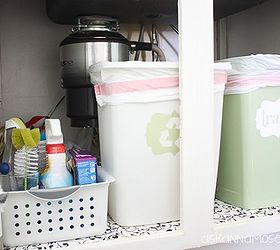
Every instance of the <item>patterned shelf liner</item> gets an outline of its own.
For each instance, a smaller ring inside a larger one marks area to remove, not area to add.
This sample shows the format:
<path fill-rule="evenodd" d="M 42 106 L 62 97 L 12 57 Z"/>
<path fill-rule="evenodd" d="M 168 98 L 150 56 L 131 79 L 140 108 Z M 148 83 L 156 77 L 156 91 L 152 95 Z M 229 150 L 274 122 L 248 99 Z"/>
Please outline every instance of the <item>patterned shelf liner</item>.
<path fill-rule="evenodd" d="M 112 219 L 108 218 L 108 223 L 106 231 L 103 235 L 83 238 L 79 238 L 71 240 L 64 241 L 52 242 L 41 244 L 34 244 L 26 246 L 10 247 L 4 247 L 4 250 L 45 250 L 61 248 L 66 247 L 76 247 L 80 246 L 84 244 L 90 244 L 100 242 L 107 240 L 111 240 L 123 238 L 152 235 L 157 233 L 172 232 L 180 230 L 180 221 L 176 221 L 164 223 L 160 223 L 142 226 L 122 227 L 115 223 Z"/>
<path fill-rule="evenodd" d="M 41 244 L 34 244 L 26 246 L 12 247 L 13 248 L 6 247 L 3 249 L 8 250 L 46 250 L 67 247 L 76 247 L 85 244 L 90 244 L 99 242 L 107 240 L 111 240 L 123 238 L 128 238 L 140 236 L 145 236 L 155 234 L 157 233 L 172 232 L 180 230 L 180 221 L 176 221 L 165 223 L 160 223 L 149 225 L 138 226 L 128 227 L 124 227 L 120 226 L 112 220 L 113 219 L 108 218 L 108 223 L 106 231 L 103 235 L 99 236 L 95 236 L 64 241 L 52 242 Z M 269 216 L 280 216 L 280 207 L 273 207 L 262 209 L 246 210 L 226 203 L 219 200 L 215 200 L 214 209 L 214 224 L 235 223 L 233 222 L 248 221 L 261 218 Z"/>
<path fill-rule="evenodd" d="M 280 207 L 273 207 L 258 209 L 246 210 L 226 203 L 219 200 L 215 200 L 214 209 L 214 223 L 216 224 L 231 223 L 243 221 L 248 221 L 256 219 L 258 219 L 270 216 L 280 216 Z"/>

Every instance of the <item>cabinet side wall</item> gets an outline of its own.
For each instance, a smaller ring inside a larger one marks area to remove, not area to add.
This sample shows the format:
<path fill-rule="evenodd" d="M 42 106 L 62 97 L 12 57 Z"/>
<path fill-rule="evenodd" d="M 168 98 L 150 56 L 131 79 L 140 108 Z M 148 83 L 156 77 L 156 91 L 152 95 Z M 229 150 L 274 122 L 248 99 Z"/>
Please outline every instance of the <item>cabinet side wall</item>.
<path fill-rule="evenodd" d="M 240 56 L 253 54 L 260 53 L 280 53 L 280 17 L 279 13 L 280 7 L 280 1 L 276 0 L 270 0 L 257 6 L 232 16 L 228 17 L 227 27 L 228 37 L 228 57 Z"/>

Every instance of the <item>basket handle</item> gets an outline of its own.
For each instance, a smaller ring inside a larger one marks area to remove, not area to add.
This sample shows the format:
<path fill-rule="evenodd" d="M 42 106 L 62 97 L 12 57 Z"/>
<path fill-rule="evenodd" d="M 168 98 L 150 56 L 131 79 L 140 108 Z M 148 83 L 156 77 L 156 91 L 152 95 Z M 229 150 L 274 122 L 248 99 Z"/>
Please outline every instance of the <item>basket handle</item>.
<path fill-rule="evenodd" d="M 29 190 L 28 193 L 33 196 L 40 199 L 45 200 L 50 200 L 63 199 L 68 197 L 72 195 L 77 192 L 80 188 L 80 186 L 72 186 L 70 187 L 61 188 L 49 189 Z"/>

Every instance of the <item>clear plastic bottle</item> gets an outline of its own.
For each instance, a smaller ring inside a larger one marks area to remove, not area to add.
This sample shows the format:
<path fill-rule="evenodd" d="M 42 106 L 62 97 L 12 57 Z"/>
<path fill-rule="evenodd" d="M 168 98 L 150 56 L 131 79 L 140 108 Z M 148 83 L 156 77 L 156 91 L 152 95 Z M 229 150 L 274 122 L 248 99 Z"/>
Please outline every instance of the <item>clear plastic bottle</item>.
<path fill-rule="evenodd" d="M 5 145 L 1 166 L 1 174 L 9 174 L 8 178 L 6 177 L 1 178 L 0 183 L 2 187 L 5 191 L 12 191 L 17 190 L 17 187 L 15 179 L 13 170 L 14 158 L 15 149 L 12 144 L 12 129 L 14 128 L 6 128 L 5 141 Z"/>
<path fill-rule="evenodd" d="M 39 172 L 43 172 L 43 171 L 47 164 L 47 160 L 46 147 L 46 136 L 44 131 L 40 133 L 40 141 L 38 147 L 38 157 L 39 155 L 38 166 Z"/>

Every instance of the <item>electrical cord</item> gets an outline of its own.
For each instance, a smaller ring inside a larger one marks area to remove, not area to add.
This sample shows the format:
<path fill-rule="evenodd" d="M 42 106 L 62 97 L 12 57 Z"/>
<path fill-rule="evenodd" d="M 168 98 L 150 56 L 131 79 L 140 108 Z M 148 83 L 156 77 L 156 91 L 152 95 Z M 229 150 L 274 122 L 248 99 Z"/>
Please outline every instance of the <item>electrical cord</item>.
<path fill-rule="evenodd" d="M 47 115 L 47 117 L 51 117 L 55 111 L 62 102 L 64 100 L 65 96 L 64 95 L 52 109 L 51 109 Z"/>

